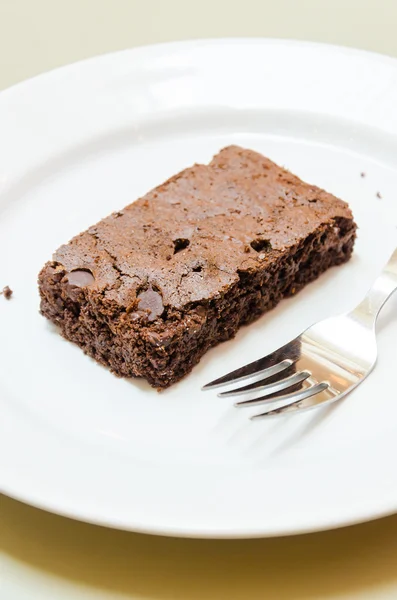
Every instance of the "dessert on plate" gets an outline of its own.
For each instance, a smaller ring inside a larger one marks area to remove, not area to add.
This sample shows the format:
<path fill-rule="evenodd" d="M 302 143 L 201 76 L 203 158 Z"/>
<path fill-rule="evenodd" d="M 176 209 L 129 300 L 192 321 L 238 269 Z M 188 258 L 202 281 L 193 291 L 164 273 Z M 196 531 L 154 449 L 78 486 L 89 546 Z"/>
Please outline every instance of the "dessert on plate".
<path fill-rule="evenodd" d="M 351 255 L 356 235 L 356 227 L 349 205 L 329 193 L 305 182 L 258 153 L 235 146 L 229 146 L 220 151 L 208 165 L 197 164 L 181 172 L 123 209 L 112 214 L 59 248 L 38 275 L 42 314 L 58 325 L 63 336 L 77 344 L 88 354 L 120 376 L 143 377 L 155 388 L 165 388 L 185 376 L 209 348 L 234 336 L 240 326 L 250 322 L 273 307 L 283 298 L 294 294 L 330 267 L 347 261 Z"/>

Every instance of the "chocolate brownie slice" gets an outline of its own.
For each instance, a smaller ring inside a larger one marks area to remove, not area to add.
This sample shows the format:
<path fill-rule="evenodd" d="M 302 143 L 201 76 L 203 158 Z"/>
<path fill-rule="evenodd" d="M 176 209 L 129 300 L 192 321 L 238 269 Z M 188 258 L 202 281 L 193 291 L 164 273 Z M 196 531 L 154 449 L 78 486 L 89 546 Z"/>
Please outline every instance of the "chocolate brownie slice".
<path fill-rule="evenodd" d="M 286 297 L 294 294 L 328 268 L 345 262 L 351 256 L 356 234 L 356 226 L 347 204 L 317 187 L 309 185 L 256 152 L 230 145 L 218 153 L 208 165 L 196 165 L 181 172 L 122 210 L 112 214 L 59 248 L 51 261 L 46 264 L 39 275 L 42 314 L 58 325 L 64 337 L 76 343 L 88 354 L 120 376 L 146 378 L 151 385 L 160 388 L 167 387 L 187 374 L 210 347 L 233 336 L 241 325 L 252 321 Z"/>

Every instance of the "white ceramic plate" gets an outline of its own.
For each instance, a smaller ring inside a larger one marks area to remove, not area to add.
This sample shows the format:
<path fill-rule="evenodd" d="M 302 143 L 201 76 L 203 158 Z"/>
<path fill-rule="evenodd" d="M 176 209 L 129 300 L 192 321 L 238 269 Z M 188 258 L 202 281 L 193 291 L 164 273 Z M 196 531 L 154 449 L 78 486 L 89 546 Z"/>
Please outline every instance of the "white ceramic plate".
<path fill-rule="evenodd" d="M 199 390 L 205 382 L 277 348 L 315 320 L 350 308 L 359 300 L 397 243 L 397 60 L 335 47 L 282 41 L 231 40 L 193 42 L 149 47 L 97 58 L 52 72 L 12 88 L 0 95 L 0 284 L 15 289 L 11 302 L 0 297 L 0 483 L 3 492 L 42 508 L 84 520 L 125 529 L 184 536 L 233 537 L 267 536 L 318 530 L 374 518 L 397 510 L 397 418 L 396 385 L 397 297 L 389 302 L 379 323 L 380 361 L 368 381 L 341 403 L 303 415 L 251 423 L 248 411 L 234 409 L 230 401 Z M 208 353 L 190 376 L 160 395 L 142 382 L 119 380 L 62 339 L 38 313 L 37 272 L 58 246 L 108 213 L 122 207 L 182 168 L 208 159 L 230 142 L 258 150 L 310 182 L 321 186 L 350 202 L 360 228 L 355 255 L 349 264 L 333 270 L 229 341 Z"/>

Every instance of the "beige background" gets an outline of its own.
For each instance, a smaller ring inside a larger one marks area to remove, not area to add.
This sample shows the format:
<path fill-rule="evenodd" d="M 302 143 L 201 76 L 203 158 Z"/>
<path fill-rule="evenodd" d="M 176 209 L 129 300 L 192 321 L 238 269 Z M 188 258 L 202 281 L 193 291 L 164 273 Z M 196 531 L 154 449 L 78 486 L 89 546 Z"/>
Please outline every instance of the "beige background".
<path fill-rule="evenodd" d="M 290 37 L 353 46 L 397 56 L 397 0 L 19 0 L 0 0 L 0 89 L 26 78 L 52 68 L 98 54 L 144 44 L 199 37 L 250 36 Z"/>
<path fill-rule="evenodd" d="M 272 600 L 327 599 L 348 599 L 395 600 L 397 596 L 397 516 L 341 530 L 292 538 L 244 541 L 206 541 L 159 538 L 109 530 L 71 521 L 48 514 L 3 497 L 0 502 L 0 600 L 67 600 L 122 598 L 167 600 L 253 600 L 267 598 Z M 142 44 L 195 37 L 240 36 L 290 37 L 342 44 L 390 54 L 397 57 L 397 0 L 38 0 L 0 0 L 0 89 L 54 67 L 97 54 Z"/>

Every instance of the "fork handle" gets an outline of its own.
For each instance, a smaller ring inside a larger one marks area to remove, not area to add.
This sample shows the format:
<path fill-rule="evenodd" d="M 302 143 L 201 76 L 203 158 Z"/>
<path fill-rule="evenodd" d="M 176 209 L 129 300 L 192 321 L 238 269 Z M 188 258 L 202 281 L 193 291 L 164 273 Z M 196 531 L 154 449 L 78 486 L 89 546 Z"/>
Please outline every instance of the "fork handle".
<path fill-rule="evenodd" d="M 378 278 L 376 280 L 364 299 L 357 307 L 352 314 L 361 320 L 368 321 L 374 326 L 380 311 L 386 302 L 397 289 L 397 247 Z"/>

